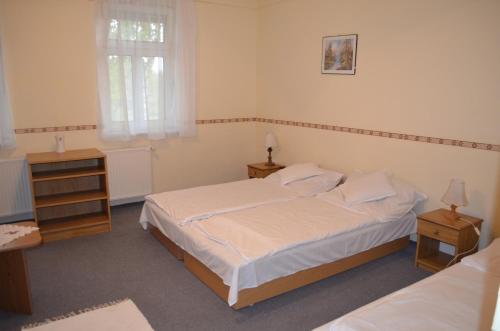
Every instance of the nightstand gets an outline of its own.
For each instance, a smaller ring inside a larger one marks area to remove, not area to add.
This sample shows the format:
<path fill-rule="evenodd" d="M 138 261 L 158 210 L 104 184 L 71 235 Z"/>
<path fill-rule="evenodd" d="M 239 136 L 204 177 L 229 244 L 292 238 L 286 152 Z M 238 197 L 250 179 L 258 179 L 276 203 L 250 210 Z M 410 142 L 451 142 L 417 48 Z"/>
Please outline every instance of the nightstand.
<path fill-rule="evenodd" d="M 285 166 L 277 164 L 276 164 L 272 166 L 266 166 L 265 163 L 257 163 L 255 164 L 249 164 L 247 165 L 248 169 L 248 174 L 249 178 L 263 178 L 281 169 L 285 168 Z"/>
<path fill-rule="evenodd" d="M 455 262 L 459 262 L 461 258 L 477 251 L 476 243 L 479 239 L 471 223 L 480 229 L 482 220 L 477 218 L 458 213 L 459 219 L 453 219 L 449 210 L 439 209 L 418 216 L 417 245 L 415 265 L 432 272 L 436 272 L 446 268 L 448 264 L 454 257 L 439 250 L 439 246 L 441 242 L 451 245 L 455 247 L 455 255 L 471 250 L 469 253 L 460 256 Z"/>

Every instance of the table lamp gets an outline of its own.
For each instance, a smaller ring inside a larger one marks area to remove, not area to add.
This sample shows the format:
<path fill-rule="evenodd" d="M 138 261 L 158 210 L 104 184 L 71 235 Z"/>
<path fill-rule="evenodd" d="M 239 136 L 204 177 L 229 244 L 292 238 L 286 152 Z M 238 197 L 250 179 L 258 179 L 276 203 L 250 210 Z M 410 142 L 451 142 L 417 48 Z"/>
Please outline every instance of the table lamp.
<path fill-rule="evenodd" d="M 268 157 L 268 161 L 264 164 L 267 166 L 274 166 L 275 164 L 272 160 L 272 155 L 271 155 L 273 147 L 277 147 L 277 142 L 275 136 L 271 133 L 267 133 L 266 137 L 265 138 L 265 147 L 266 147 L 269 154 Z"/>
<path fill-rule="evenodd" d="M 465 192 L 465 184 L 463 180 L 459 179 L 451 179 L 449 186 L 447 191 L 441 199 L 442 202 L 450 206 L 451 211 L 451 215 L 455 220 L 459 217 L 456 212 L 456 208 L 460 206 L 467 206 L 468 202 Z"/>

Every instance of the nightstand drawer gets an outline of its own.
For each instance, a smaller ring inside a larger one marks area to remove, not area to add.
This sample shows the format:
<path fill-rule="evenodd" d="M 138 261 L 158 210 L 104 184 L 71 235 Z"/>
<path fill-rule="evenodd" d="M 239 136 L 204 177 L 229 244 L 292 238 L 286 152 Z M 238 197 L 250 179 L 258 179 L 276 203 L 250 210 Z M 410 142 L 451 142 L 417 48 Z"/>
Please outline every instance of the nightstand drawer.
<path fill-rule="evenodd" d="M 418 234 L 419 234 L 444 242 L 454 245 L 458 243 L 459 232 L 453 229 L 420 219 L 418 223 Z"/>

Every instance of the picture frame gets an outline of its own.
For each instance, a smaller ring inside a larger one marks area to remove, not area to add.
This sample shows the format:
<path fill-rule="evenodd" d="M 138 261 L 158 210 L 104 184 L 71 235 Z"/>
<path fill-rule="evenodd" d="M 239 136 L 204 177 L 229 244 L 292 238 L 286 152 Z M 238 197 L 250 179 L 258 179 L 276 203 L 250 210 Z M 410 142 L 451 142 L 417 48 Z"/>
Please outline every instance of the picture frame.
<path fill-rule="evenodd" d="M 321 74 L 333 74 L 354 75 L 356 70 L 357 40 L 359 35 L 355 34 L 348 35 L 324 36 L 322 43 L 322 51 Z"/>

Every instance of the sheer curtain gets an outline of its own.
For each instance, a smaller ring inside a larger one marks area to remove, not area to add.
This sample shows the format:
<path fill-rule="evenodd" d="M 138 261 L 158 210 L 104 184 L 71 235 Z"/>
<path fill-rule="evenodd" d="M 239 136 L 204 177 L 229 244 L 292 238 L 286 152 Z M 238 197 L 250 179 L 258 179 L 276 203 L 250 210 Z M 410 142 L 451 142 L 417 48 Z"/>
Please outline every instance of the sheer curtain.
<path fill-rule="evenodd" d="M 97 7 L 96 37 L 98 64 L 98 83 L 101 117 L 100 129 L 103 138 L 129 140 L 135 136 L 144 135 L 151 139 L 161 139 L 171 135 L 190 136 L 196 134 L 195 75 L 195 38 L 196 28 L 195 5 L 193 0 L 98 0 Z"/>
<path fill-rule="evenodd" d="M 3 64 L 3 57 L 1 41 L 0 39 L 0 149 L 4 149 L 11 148 L 15 147 L 15 136 L 14 131 L 12 125 L 12 120 L 10 106 L 8 98 L 4 73 Z"/>

